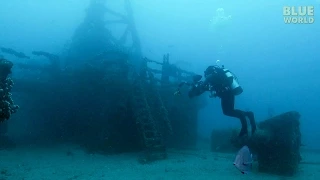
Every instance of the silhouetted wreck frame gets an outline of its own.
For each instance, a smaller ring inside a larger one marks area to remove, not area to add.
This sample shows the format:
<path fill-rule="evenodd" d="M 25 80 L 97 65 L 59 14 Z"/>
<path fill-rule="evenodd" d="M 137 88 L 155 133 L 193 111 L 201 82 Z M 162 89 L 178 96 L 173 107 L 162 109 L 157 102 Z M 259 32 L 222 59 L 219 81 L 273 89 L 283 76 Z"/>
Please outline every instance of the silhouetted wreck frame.
<path fill-rule="evenodd" d="M 113 36 L 109 36 L 116 45 L 122 47 L 128 39 L 129 32 L 132 37 L 132 46 L 129 51 L 134 55 L 135 62 L 142 65 L 136 69 L 132 84 L 130 89 L 132 89 L 131 102 L 137 127 L 139 130 L 145 150 L 144 156 L 140 158 L 140 163 L 147 163 L 154 160 L 167 158 L 166 150 L 168 142 L 164 142 L 175 138 L 169 138 L 173 134 L 176 139 L 181 142 L 171 142 L 171 145 L 176 144 L 180 144 L 185 147 L 194 147 L 197 139 L 196 127 L 197 121 L 197 113 L 198 109 L 195 101 L 191 101 L 186 97 L 172 97 L 177 84 L 170 82 L 169 77 L 175 78 L 176 82 L 184 80 L 191 80 L 191 77 L 194 73 L 183 70 L 169 63 L 169 54 L 164 54 L 162 63 L 146 58 L 142 58 L 141 45 L 134 22 L 133 13 L 129 0 L 125 0 L 125 4 L 127 16 L 120 14 L 107 8 L 108 13 L 121 19 L 107 23 L 123 23 L 127 24 L 126 29 L 118 41 Z M 20 68 L 45 71 L 51 75 L 52 81 L 45 79 L 43 80 L 15 79 L 16 84 L 14 91 L 21 91 L 30 93 L 40 96 L 41 101 L 46 94 L 50 95 L 49 89 L 54 89 L 59 90 L 67 85 L 63 83 L 68 83 L 65 78 L 75 71 L 67 69 L 62 71 L 56 66 L 41 66 L 25 64 L 19 64 Z M 105 61 L 105 67 L 115 65 L 126 68 L 133 65 L 123 59 L 126 55 L 118 59 L 118 55 L 122 56 L 121 51 L 115 50 L 106 51 L 92 58 Z M 161 66 L 161 70 L 152 69 L 148 67 L 148 63 L 155 63 Z M 51 55 L 46 57 L 54 64 L 60 64 L 52 62 L 61 60 L 61 58 L 48 58 L 56 56 Z M 176 103 L 176 107 L 172 107 L 173 110 L 168 109 L 168 104 L 172 105 L 172 102 Z M 110 53 L 118 54 L 115 59 L 109 58 Z M 40 51 L 34 51 L 37 55 L 50 54 Z M 161 80 L 155 77 L 156 74 L 161 74 Z M 174 132 L 181 126 L 186 129 Z M 188 131 L 188 136 L 183 137 L 184 131 Z M 186 113 L 185 107 L 189 108 L 187 115 Z M 173 127 L 171 120 L 175 120 Z M 123 73 L 119 73 L 118 76 L 123 76 Z M 109 73 L 105 69 L 103 73 Z M 51 122 L 54 123 L 64 123 L 62 122 Z M 181 112 L 177 113 L 179 108 Z M 183 108 L 180 107 L 183 103 Z M 181 118 L 180 122 L 177 120 Z"/>

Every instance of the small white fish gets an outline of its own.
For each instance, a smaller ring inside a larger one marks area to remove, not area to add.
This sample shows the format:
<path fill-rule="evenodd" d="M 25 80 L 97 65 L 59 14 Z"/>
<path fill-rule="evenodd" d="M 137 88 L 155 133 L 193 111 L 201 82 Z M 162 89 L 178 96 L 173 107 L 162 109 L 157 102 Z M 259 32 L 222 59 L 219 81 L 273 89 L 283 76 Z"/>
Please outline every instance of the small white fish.
<path fill-rule="evenodd" d="M 243 146 L 238 152 L 234 161 L 233 165 L 243 174 L 247 174 L 251 171 L 252 167 L 253 157 L 252 159 L 252 154 L 251 154 L 249 149 L 248 146 Z"/>

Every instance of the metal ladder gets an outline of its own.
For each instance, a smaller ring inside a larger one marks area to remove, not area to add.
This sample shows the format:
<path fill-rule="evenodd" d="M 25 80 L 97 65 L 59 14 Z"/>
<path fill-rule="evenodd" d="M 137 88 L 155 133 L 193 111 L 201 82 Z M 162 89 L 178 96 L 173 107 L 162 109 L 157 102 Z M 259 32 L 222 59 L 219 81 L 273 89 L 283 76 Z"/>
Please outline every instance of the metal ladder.
<path fill-rule="evenodd" d="M 136 81 L 134 88 L 133 97 L 133 104 L 135 109 L 134 114 L 134 115 L 136 119 L 136 123 L 142 135 L 143 140 L 145 148 L 146 157 L 145 157 L 147 161 L 152 161 L 160 159 L 164 159 L 167 157 L 166 148 L 164 144 L 163 137 L 159 132 L 158 130 L 157 123 L 155 122 L 151 112 L 150 113 L 150 108 L 143 88 L 143 84 L 139 78 Z"/>

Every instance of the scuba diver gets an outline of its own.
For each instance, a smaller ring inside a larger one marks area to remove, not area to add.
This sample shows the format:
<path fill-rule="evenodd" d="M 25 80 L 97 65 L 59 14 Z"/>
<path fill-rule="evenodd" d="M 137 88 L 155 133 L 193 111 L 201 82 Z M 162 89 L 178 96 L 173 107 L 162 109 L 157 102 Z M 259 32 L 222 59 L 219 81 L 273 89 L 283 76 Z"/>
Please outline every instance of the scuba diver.
<path fill-rule="evenodd" d="M 236 76 L 223 66 L 222 67 L 216 66 L 209 66 L 204 72 L 205 81 L 201 81 L 202 75 L 194 75 L 192 83 L 185 82 L 179 83 L 178 89 L 175 93 L 175 95 L 180 94 L 180 88 L 184 85 L 190 86 L 188 94 L 189 98 L 194 98 L 192 97 L 198 96 L 207 91 L 211 92 L 210 97 L 219 97 L 221 100 L 221 104 L 222 110 L 224 115 L 237 118 L 240 120 L 242 127 L 238 137 L 241 137 L 248 134 L 246 116 L 249 119 L 251 127 L 251 133 L 254 134 L 256 130 L 256 125 L 254 115 L 254 113 L 250 111 L 244 111 L 234 108 L 235 100 L 235 96 L 240 95 L 243 91 L 242 87 L 238 84 Z"/>

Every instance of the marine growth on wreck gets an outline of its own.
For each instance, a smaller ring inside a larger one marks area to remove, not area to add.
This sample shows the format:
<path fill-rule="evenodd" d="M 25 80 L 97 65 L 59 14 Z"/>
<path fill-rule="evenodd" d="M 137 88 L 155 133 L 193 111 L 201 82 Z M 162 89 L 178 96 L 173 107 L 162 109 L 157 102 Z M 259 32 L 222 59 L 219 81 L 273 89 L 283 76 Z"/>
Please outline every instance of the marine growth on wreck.
<path fill-rule="evenodd" d="M 14 84 L 12 80 L 9 76 L 11 72 L 12 66 L 13 68 L 13 64 L 12 62 L 5 59 L 0 59 L 0 122 L 10 119 L 11 115 L 16 112 L 19 107 L 18 105 L 15 105 L 10 93 L 12 88 Z"/>

